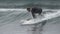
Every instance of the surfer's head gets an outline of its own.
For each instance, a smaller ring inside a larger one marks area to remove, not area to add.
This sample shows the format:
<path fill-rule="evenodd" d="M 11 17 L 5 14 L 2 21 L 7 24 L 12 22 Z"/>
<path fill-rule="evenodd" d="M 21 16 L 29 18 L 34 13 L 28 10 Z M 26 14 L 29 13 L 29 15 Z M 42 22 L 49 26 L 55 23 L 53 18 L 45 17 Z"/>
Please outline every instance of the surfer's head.
<path fill-rule="evenodd" d="M 27 9 L 30 13 L 30 8 L 28 8 Z"/>

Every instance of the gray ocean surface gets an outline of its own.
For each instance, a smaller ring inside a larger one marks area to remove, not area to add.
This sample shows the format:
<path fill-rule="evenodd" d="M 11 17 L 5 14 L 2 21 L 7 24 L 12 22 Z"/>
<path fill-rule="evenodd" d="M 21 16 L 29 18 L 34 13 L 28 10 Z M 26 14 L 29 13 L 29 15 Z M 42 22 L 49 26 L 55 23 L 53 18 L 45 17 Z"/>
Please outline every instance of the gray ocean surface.
<path fill-rule="evenodd" d="M 51 18 L 52 19 L 46 20 L 46 23 L 43 28 L 42 28 L 43 30 L 42 31 L 39 31 L 40 28 L 42 27 L 40 27 L 38 26 L 38 30 L 36 32 L 32 31 L 32 27 L 34 27 L 34 25 L 30 25 L 29 27 L 27 24 L 26 26 L 20 26 L 22 25 L 20 21 L 28 18 L 31 18 L 31 16 L 29 14 L 25 9 L 0 9 L 0 34 L 60 34 L 60 15 L 59 14 L 60 14 L 60 13 L 56 15 L 57 17 Z M 58 10 L 57 9 L 49 9 L 48 11 L 47 9 L 44 9 L 44 13 L 45 11 L 50 12 L 51 10 L 54 10 L 53 12 L 60 12 L 60 9 Z M 58 17 L 57 15 L 59 15 Z M 51 12 L 52 13 L 52 12 Z"/>
<path fill-rule="evenodd" d="M 38 6 L 36 7 L 46 8 L 57 9 L 58 8 L 59 10 L 60 6 L 60 0 L 0 0 L 0 8 L 24 8 Z"/>

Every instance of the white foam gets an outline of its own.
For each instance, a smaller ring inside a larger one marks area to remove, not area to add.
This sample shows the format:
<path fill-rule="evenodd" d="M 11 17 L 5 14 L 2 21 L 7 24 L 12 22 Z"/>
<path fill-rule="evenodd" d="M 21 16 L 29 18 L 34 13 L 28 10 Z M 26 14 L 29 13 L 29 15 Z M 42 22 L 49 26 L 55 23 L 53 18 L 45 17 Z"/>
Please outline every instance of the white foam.
<path fill-rule="evenodd" d="M 33 24 L 44 21 L 45 20 L 51 19 L 56 17 L 60 16 L 60 11 L 56 11 L 58 12 L 48 14 L 44 14 L 44 16 L 40 18 L 38 17 L 39 18 L 28 20 L 30 21 L 24 20 L 20 22 L 24 22 L 21 24 Z"/>
<path fill-rule="evenodd" d="M 26 11 L 26 9 L 16 9 L 4 8 L 6 9 L 2 8 L 1 7 L 0 11 Z"/>

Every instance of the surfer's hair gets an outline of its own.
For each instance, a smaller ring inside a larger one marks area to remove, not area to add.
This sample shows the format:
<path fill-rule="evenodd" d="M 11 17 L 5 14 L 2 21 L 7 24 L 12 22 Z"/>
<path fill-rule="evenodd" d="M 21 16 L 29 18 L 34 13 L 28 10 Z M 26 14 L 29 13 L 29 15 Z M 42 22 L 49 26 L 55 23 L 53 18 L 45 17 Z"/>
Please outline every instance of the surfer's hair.
<path fill-rule="evenodd" d="M 28 8 L 27 9 L 30 13 L 30 8 Z"/>

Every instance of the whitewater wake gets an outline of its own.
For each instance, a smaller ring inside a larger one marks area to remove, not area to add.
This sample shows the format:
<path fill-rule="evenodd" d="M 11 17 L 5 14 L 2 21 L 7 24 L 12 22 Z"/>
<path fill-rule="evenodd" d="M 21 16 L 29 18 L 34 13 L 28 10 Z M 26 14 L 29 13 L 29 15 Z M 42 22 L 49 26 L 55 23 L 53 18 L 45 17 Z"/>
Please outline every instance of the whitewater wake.
<path fill-rule="evenodd" d="M 40 16 L 35 19 L 32 19 L 28 21 L 26 20 L 21 20 L 22 24 L 33 24 L 41 22 L 45 20 L 47 20 L 60 16 L 60 10 L 56 11 L 55 10 L 51 11 L 46 11 L 44 15 L 44 12 L 42 15 L 44 16 Z"/>

